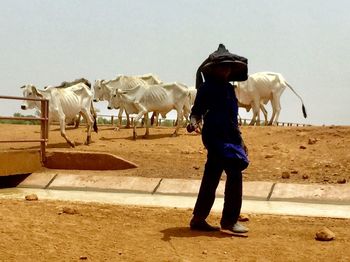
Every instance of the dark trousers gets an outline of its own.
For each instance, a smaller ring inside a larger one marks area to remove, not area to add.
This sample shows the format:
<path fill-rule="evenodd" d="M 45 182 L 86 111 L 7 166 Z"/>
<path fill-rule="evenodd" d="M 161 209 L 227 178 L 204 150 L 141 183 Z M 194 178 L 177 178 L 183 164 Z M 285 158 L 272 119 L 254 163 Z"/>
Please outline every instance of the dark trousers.
<path fill-rule="evenodd" d="M 225 187 L 223 212 L 222 212 L 221 225 L 228 226 L 234 225 L 237 221 L 240 214 L 242 202 L 242 172 L 236 159 L 225 159 L 217 157 L 215 154 L 208 154 L 207 161 L 205 165 L 205 169 L 197 199 L 194 209 L 193 214 L 195 216 L 206 219 L 208 216 L 215 200 L 216 191 L 223 171 L 225 171 L 227 177 Z"/>

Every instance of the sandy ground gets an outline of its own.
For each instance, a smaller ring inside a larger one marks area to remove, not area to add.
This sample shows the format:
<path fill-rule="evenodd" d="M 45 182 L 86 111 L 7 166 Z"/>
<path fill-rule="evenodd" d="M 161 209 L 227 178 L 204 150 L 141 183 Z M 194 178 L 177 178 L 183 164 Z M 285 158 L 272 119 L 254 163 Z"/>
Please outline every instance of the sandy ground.
<path fill-rule="evenodd" d="M 195 261 L 350 261 L 350 220 L 342 219 L 277 216 L 249 215 L 250 221 L 246 223 L 250 229 L 249 238 L 235 238 L 219 233 L 201 233 L 190 231 L 188 225 L 192 210 L 157 208 L 150 208 L 44 201 L 0 200 L 0 261 Z M 242 131 L 250 152 L 251 164 L 244 174 L 244 181 L 266 181 L 304 183 L 336 183 L 344 178 L 348 182 L 350 178 L 350 152 L 348 148 L 350 143 L 350 127 L 243 127 Z M 58 134 L 57 127 L 53 126 L 50 133 L 49 148 L 71 151 L 90 151 L 109 152 L 138 164 L 140 168 L 123 171 L 106 171 L 105 174 L 171 178 L 184 178 L 201 179 L 206 156 L 199 134 L 186 134 L 183 128 L 179 137 L 169 137 L 173 130 L 165 127 L 153 128 L 149 139 L 141 139 L 142 129 L 138 129 L 140 140 L 132 141 L 132 130 L 126 129 L 117 132 L 108 126 L 101 127 L 99 133 L 92 136 L 93 142 L 90 146 L 83 145 L 86 134 L 83 127 L 76 130 L 68 130 L 67 134 L 77 142 L 77 148 L 71 149 Z M 2 139 L 39 137 L 39 126 L 27 126 L 1 125 L 2 131 Z M 336 234 L 336 239 L 328 242 L 315 241 L 315 233 L 325 225 Z M 0 150 L 37 149 L 37 144 L 0 144 Z M 76 209 L 78 214 L 62 214 L 63 207 L 71 207 Z M 216 213 L 210 215 L 209 221 L 217 225 L 221 216 Z M 290 179 L 282 179 L 282 172 L 290 174 Z"/>
<path fill-rule="evenodd" d="M 79 261 L 83 260 L 92 261 L 350 261 L 349 247 L 350 243 L 350 220 L 321 218 L 285 217 L 250 215 L 250 221 L 244 223 L 251 229 L 248 238 L 232 237 L 219 232 L 215 233 L 205 233 L 190 231 L 187 225 L 191 214 L 191 210 L 156 208 L 148 208 L 102 205 L 97 205 L 44 201 L 30 202 L 10 200 L 1 200 L 0 205 L 1 219 L 0 238 L 0 261 Z M 336 234 L 336 240 L 325 242 L 315 240 L 315 233 L 325 225 Z M 61 213 L 64 207 L 74 208 L 78 213 L 74 214 Z M 208 220 L 216 225 L 219 220 L 218 214 L 212 214 Z"/>
<path fill-rule="evenodd" d="M 244 171 L 244 181 L 267 181 L 297 183 L 337 183 L 345 179 L 346 183 L 350 181 L 350 126 L 346 127 L 335 126 L 325 127 L 259 127 L 243 126 L 241 130 L 246 143 L 249 149 L 250 166 Z M 108 152 L 136 163 L 140 167 L 132 170 L 104 173 L 114 175 L 125 175 L 168 178 L 182 178 L 201 179 L 206 158 L 206 151 L 202 144 L 200 135 L 192 133 L 187 133 L 181 128 L 179 137 L 171 137 L 174 128 L 163 127 L 151 128 L 149 139 L 141 139 L 145 129 L 138 127 L 139 140 L 132 141 L 132 129 L 122 129 L 116 132 L 112 126 L 101 126 L 98 134 L 92 133 L 93 143 L 88 146 L 83 144 L 86 138 L 85 127 L 67 130 L 67 135 L 76 142 L 77 146 L 71 149 L 59 133 L 58 126 L 53 126 L 49 135 L 49 150 L 56 149 L 71 151 L 89 151 Z M 39 138 L 39 126 L 1 125 L 2 139 L 25 138 Z M 38 144 L 0 144 L 0 149 L 18 149 L 39 148 Z M 288 174 L 290 178 L 282 178 L 283 173 Z"/>

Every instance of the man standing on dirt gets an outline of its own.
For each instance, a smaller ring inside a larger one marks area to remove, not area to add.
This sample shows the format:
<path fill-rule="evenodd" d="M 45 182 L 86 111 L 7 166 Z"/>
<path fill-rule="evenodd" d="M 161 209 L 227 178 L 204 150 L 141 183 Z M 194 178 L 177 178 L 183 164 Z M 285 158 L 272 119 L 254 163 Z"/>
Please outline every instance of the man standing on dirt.
<path fill-rule="evenodd" d="M 203 143 L 207 150 L 207 159 L 203 176 L 199 192 L 193 213 L 193 217 L 190 222 L 190 228 L 193 230 L 208 231 L 218 231 L 219 227 L 212 226 L 205 221 L 208 216 L 215 200 L 215 193 L 223 171 L 227 174 L 225 189 L 224 204 L 220 224 L 222 230 L 227 230 L 233 233 L 244 233 L 249 232 L 247 228 L 237 222 L 239 217 L 242 203 L 242 172 L 249 164 L 244 144 L 238 126 L 238 105 L 233 86 L 228 82 L 233 81 L 242 81 L 246 80 L 248 76 L 247 59 L 230 53 L 223 44 L 220 44 L 218 49 L 205 60 L 198 69 L 196 82 L 197 94 L 191 113 L 191 122 L 186 129 L 190 132 L 196 129 L 199 123 L 203 120 L 202 138 Z"/>

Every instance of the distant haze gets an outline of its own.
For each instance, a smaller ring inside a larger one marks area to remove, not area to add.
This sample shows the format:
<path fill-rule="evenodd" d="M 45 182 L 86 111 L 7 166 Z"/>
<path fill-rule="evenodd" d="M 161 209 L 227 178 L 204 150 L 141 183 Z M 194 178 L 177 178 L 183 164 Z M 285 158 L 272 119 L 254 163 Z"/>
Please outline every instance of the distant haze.
<path fill-rule="evenodd" d="M 194 85 L 196 71 L 201 62 L 222 43 L 233 53 L 247 57 L 249 61 L 249 73 L 261 71 L 270 71 L 282 73 L 287 80 L 303 98 L 309 117 L 303 119 L 300 100 L 288 89 L 282 94 L 280 121 L 323 125 L 350 125 L 350 15 L 350 1 L 342 0 L 329 1 L 321 0 L 258 0 L 224 0 L 218 1 L 200 0 L 151 0 L 147 1 L 69 0 L 52 1 L 36 0 L 2 0 L 1 5 L 0 28 L 0 95 L 22 96 L 20 86 L 29 83 L 35 84 L 38 88 L 84 77 L 93 82 L 97 79 L 113 79 L 119 74 L 134 75 L 153 73 L 157 75 L 165 82 L 179 82 L 189 85 Z M 19 109 L 20 102 L 11 102 L 0 99 L 0 115 L 11 115 L 16 112 L 27 114 Z M 106 102 L 96 104 L 102 114 L 116 113 L 116 111 L 107 111 Z M 249 118 L 251 114 L 241 110 L 241 116 Z"/>

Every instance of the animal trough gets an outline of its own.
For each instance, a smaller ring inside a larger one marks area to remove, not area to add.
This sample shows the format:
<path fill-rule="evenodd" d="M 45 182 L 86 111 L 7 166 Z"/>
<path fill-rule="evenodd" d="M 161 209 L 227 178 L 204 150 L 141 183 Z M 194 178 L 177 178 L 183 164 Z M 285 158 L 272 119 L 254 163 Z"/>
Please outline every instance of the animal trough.
<path fill-rule="evenodd" d="M 125 169 L 136 168 L 138 165 L 108 153 L 92 152 L 86 152 L 52 151 L 46 152 L 46 160 L 43 167 L 54 169 L 87 170 L 121 170 Z M 42 168 L 43 165 L 40 159 L 40 151 L 34 150 L 31 151 L 6 151 L 0 152 L 0 176 L 7 176 L 29 174 L 37 171 Z"/>
<path fill-rule="evenodd" d="M 19 151 L 7 151 L 0 151 L 0 177 L 3 176 L 15 175 L 26 174 L 34 172 L 41 168 L 40 155 L 40 151 L 35 150 Z"/>
<path fill-rule="evenodd" d="M 84 152 L 82 151 L 78 152 L 56 151 L 47 152 L 45 167 L 52 169 L 59 169 L 82 170 L 121 170 L 126 169 L 135 168 L 138 166 L 133 163 L 123 159 L 111 154 L 106 153 L 92 152 Z"/>

